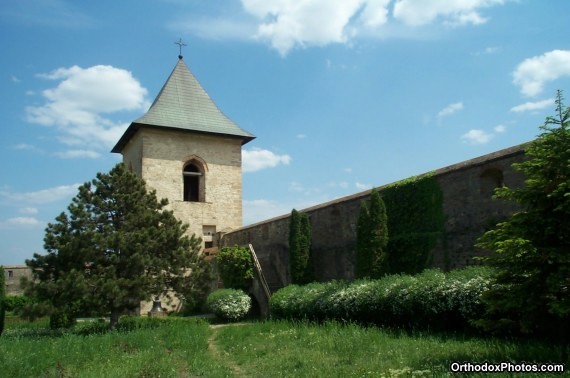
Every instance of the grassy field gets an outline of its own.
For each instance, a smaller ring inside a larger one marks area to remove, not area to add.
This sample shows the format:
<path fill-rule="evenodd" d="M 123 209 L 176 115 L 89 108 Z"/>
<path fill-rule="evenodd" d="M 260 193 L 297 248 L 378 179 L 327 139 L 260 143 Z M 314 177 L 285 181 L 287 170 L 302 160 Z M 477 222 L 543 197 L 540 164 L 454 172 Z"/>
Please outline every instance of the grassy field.
<path fill-rule="evenodd" d="M 554 347 L 534 342 L 514 342 L 492 339 L 430 335 L 425 333 L 409 334 L 335 323 L 316 325 L 278 321 L 271 321 L 238 325 L 211 325 L 200 319 L 167 319 L 156 328 L 122 332 L 117 331 L 83 336 L 72 333 L 51 333 L 45 330 L 46 323 L 38 323 L 31 328 L 26 324 L 10 324 L 0 339 L 0 365 L 2 377 L 262 377 L 429 377 L 452 376 L 448 367 L 452 361 L 465 362 L 557 362 L 558 352 Z M 525 374 L 526 378 L 546 375 Z M 500 374 L 478 376 L 510 376 Z"/>

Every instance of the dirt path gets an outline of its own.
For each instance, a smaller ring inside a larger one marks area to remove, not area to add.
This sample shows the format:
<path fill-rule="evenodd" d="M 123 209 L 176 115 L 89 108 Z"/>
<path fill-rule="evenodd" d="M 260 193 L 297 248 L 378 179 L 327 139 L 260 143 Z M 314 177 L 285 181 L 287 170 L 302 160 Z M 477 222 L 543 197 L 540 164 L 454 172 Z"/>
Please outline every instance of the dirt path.
<path fill-rule="evenodd" d="M 232 370 L 233 376 L 238 377 L 244 377 L 246 376 L 239 366 L 233 362 L 229 356 L 223 354 L 218 347 L 215 340 L 217 336 L 219 329 L 223 327 L 230 326 L 241 326 L 248 325 L 248 323 L 233 323 L 229 324 L 223 324 L 211 325 L 212 333 L 208 339 L 208 348 L 213 356 L 218 359 L 222 361 L 228 367 Z"/>

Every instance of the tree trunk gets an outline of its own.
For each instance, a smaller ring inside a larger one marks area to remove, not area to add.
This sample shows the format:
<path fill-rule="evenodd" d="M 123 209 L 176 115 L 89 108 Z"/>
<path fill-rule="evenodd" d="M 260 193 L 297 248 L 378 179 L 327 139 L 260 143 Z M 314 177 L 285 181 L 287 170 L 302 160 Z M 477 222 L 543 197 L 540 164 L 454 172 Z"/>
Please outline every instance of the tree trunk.
<path fill-rule="evenodd" d="M 110 329 L 114 330 L 116 327 L 119 321 L 120 315 L 120 311 L 115 309 L 111 311 L 110 322 Z"/>

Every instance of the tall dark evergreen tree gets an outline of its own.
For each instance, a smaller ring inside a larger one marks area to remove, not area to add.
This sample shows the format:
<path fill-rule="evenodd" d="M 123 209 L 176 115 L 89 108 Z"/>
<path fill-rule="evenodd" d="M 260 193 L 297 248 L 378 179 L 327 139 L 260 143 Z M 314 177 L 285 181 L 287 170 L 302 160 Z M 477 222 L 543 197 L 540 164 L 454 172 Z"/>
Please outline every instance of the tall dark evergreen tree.
<path fill-rule="evenodd" d="M 361 201 L 359 215 L 357 220 L 356 241 L 355 275 L 358 278 L 370 277 L 370 263 L 372 259 L 371 254 L 371 241 L 372 229 L 370 221 L 370 215 L 368 207 L 365 201 Z"/>
<path fill-rule="evenodd" d="M 488 305 L 488 318 L 482 323 L 488 327 L 510 324 L 527 332 L 553 332 L 566 346 L 570 338 L 570 123 L 570 109 L 564 106 L 561 91 L 557 93 L 556 117 L 547 117 L 545 124 L 540 127 L 543 132 L 526 148 L 527 161 L 514 165 L 515 169 L 524 172 L 526 184 L 520 189 L 502 188 L 496 189 L 495 197 L 510 200 L 519 204 L 522 209 L 505 222 L 500 223 L 479 240 L 478 246 L 494 252 L 483 260 L 496 268 L 496 284 L 483 296 Z"/>
<path fill-rule="evenodd" d="M 5 272 L 3 266 L 0 266 L 0 335 L 3 333 L 5 320 Z"/>
<path fill-rule="evenodd" d="M 312 234 L 309 216 L 305 213 L 301 213 L 293 209 L 290 217 L 289 238 L 290 264 L 290 269 L 292 282 L 298 284 L 305 284 L 313 281 L 314 277 L 311 248 Z"/>
<path fill-rule="evenodd" d="M 155 192 L 147 192 L 144 182 L 139 177 L 125 169 L 124 164 L 118 164 L 108 174 L 98 173 L 96 179 L 82 185 L 68 208 L 68 213 L 63 212 L 56 218 L 56 222 L 48 224 L 44 241 L 45 255 L 34 254 L 34 258 L 25 262 L 33 271 L 33 279 L 26 283 L 26 294 L 40 301 L 36 308 L 52 314 L 64 312 L 70 318 L 80 313 L 91 312 L 100 314 L 111 313 L 111 328 L 116 325 L 122 312 L 136 308 L 140 302 L 161 295 L 168 296 L 171 290 L 183 294 L 193 282 L 209 279 L 207 264 L 199 255 L 201 240 L 184 235 L 187 227 L 174 217 L 172 211 L 166 210 L 167 199 L 157 200 Z"/>
<path fill-rule="evenodd" d="M 355 269 L 357 277 L 379 278 L 389 273 L 389 262 L 387 249 L 388 239 L 387 217 L 385 205 L 379 193 L 375 189 L 371 191 L 370 202 L 368 205 L 362 200 L 357 225 L 357 239 L 356 262 Z"/>

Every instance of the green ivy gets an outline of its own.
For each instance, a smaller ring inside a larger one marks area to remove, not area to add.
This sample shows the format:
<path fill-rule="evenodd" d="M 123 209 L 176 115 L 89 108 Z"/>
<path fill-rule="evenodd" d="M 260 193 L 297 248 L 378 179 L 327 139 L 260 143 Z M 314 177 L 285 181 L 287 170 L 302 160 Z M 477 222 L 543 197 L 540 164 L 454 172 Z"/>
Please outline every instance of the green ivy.
<path fill-rule="evenodd" d="M 390 267 L 391 273 L 402 273 L 411 274 L 418 273 L 431 266 L 434 250 L 439 240 L 443 240 L 444 230 L 443 193 L 439 184 L 433 175 L 425 175 L 418 177 L 413 177 L 393 184 L 382 190 L 382 194 L 386 209 L 390 234 L 388 245 L 388 254 L 390 258 Z"/>

